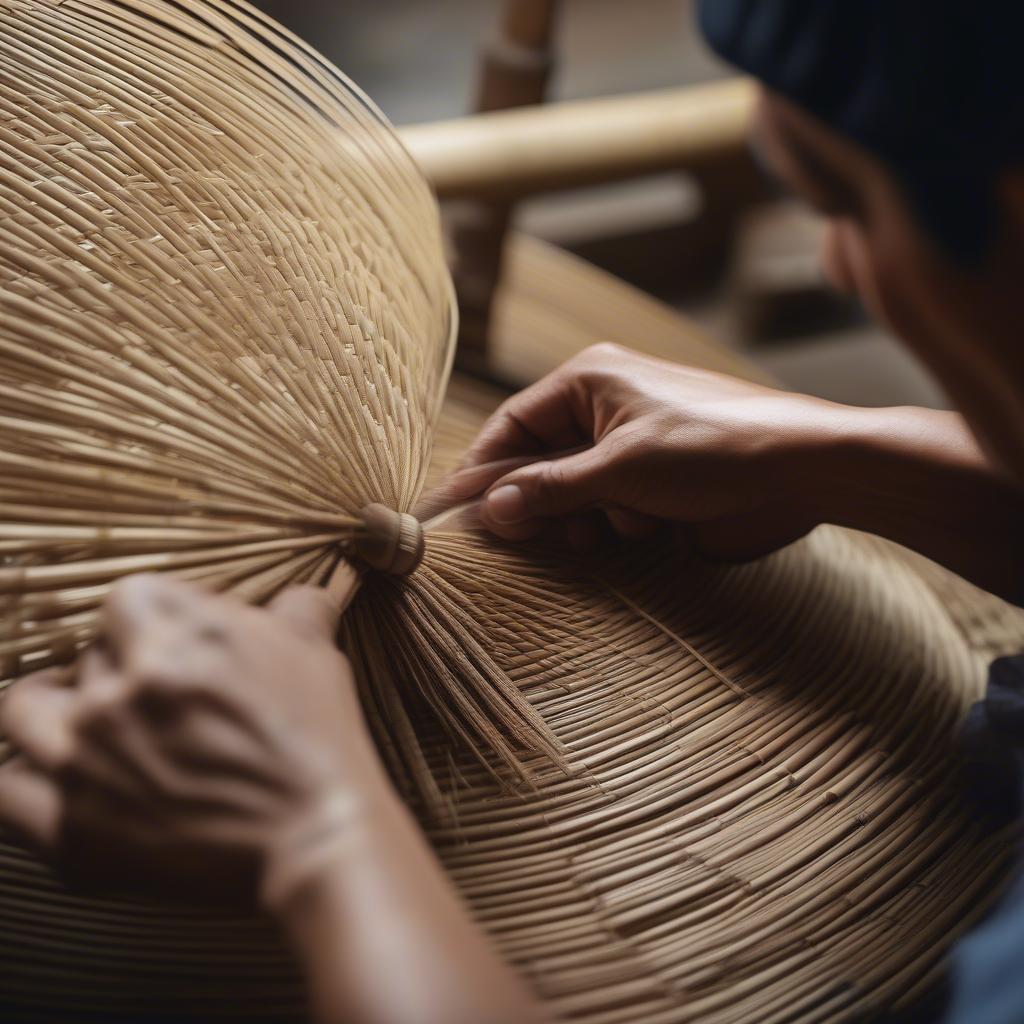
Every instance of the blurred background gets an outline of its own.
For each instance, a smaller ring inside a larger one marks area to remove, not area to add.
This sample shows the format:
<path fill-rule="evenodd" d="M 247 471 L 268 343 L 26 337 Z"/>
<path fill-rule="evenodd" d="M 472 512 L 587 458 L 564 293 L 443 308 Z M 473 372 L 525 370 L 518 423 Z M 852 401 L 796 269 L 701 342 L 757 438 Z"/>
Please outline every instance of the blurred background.
<path fill-rule="evenodd" d="M 819 226 L 815 217 L 764 179 L 723 217 L 696 176 L 670 171 L 525 198 L 511 212 L 514 226 L 602 267 L 690 317 L 716 339 L 755 362 L 785 386 L 838 401 L 866 405 L 915 404 L 939 406 L 947 404 L 934 383 L 885 331 L 866 322 L 857 306 L 830 293 L 822 279 L 817 260 Z M 257 5 L 308 41 L 359 84 L 398 127 L 458 118 L 472 111 L 479 95 L 481 54 L 501 32 L 502 0 L 262 0 Z M 548 103 L 637 93 L 722 80 L 732 75 L 704 46 L 695 28 L 692 0 L 562 0 L 552 32 L 552 65 L 545 98 Z"/>

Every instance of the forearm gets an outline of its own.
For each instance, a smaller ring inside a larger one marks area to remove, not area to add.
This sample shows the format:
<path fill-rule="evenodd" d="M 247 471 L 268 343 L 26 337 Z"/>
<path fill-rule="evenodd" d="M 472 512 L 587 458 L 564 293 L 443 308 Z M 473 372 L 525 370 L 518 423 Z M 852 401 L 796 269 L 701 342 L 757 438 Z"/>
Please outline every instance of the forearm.
<path fill-rule="evenodd" d="M 912 408 L 844 410 L 842 427 L 836 432 L 835 443 L 815 469 L 814 499 L 820 520 L 875 533 L 918 551 L 991 592 L 1019 600 L 1024 587 L 1024 492 L 994 472 L 958 414 Z"/>
<path fill-rule="evenodd" d="M 411 817 L 385 781 L 375 794 L 360 793 L 361 801 L 332 847 L 332 856 L 284 898 L 277 911 L 306 971 L 315 1019 L 322 1024 L 530 1024 L 541 1019 L 538 1007 L 516 975 L 502 962 L 472 920 Z"/>

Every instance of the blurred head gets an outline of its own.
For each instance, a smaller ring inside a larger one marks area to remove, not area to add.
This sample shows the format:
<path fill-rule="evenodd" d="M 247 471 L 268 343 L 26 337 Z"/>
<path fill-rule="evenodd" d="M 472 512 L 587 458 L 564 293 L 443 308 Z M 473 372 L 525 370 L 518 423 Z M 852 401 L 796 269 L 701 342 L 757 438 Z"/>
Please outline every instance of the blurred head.
<path fill-rule="evenodd" d="M 1005 34 L 1024 24 L 1024 13 L 1017 4 L 970 6 L 971 17 L 960 23 L 966 4 L 954 0 L 702 0 L 702 24 L 718 51 L 765 82 L 754 128 L 754 144 L 779 177 L 828 219 L 822 260 L 834 285 L 857 295 L 872 314 L 892 328 L 934 372 L 994 460 L 1024 482 L 1024 71 L 1024 61 L 1004 46 Z M 992 62 L 1014 61 L 990 74 Z"/>

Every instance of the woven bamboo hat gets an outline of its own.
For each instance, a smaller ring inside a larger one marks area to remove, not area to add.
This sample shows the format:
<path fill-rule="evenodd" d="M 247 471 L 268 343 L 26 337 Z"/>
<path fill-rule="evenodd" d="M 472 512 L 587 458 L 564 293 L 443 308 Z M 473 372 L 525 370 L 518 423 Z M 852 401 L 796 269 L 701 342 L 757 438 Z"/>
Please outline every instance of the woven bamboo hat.
<path fill-rule="evenodd" d="M 984 660 L 966 634 L 974 592 L 921 561 L 875 539 L 828 528 L 756 565 L 721 570 L 664 549 L 632 548 L 586 565 L 542 548 L 513 548 L 443 523 L 427 530 L 423 560 L 408 576 L 369 570 L 342 632 L 383 757 L 478 919 L 560 1018 L 600 1022 L 860 1019 L 877 1007 L 905 1004 L 931 984 L 949 941 L 982 912 L 1002 877 L 1009 850 L 1005 837 L 984 835 L 960 807 L 952 764 L 956 723 L 981 690 Z M 418 172 L 373 104 L 321 58 L 253 10 L 231 0 L 0 0 L 0 460 L 0 647 L 5 681 L 68 656 L 90 637 L 96 610 L 114 579 L 140 569 L 172 572 L 260 602 L 294 580 L 326 580 L 339 557 L 369 550 L 368 504 L 408 516 L 418 496 L 471 439 L 493 397 L 483 386 L 448 379 L 455 319 L 434 204 Z M 0 988 L 9 1019 L 301 1020 L 304 1005 L 294 966 L 265 922 L 190 908 L 71 894 L 28 852 L 0 843 Z"/>

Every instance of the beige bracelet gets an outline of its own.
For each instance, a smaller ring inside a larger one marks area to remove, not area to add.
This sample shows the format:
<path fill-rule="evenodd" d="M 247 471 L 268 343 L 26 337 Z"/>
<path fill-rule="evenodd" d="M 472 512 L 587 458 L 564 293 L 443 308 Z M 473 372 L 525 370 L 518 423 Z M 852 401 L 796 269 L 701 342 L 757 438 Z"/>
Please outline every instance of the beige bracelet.
<path fill-rule="evenodd" d="M 300 815 L 275 841 L 268 852 L 260 889 L 261 902 L 272 913 L 279 913 L 319 872 L 324 866 L 342 855 L 343 846 L 353 838 L 352 826 L 364 809 L 364 801 L 349 792 L 332 791 L 319 799 L 307 812 Z"/>

